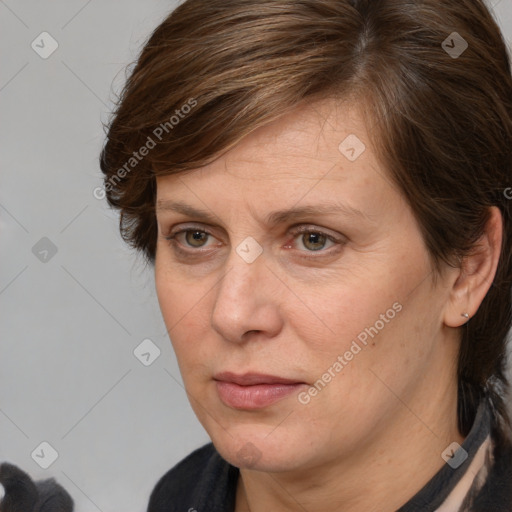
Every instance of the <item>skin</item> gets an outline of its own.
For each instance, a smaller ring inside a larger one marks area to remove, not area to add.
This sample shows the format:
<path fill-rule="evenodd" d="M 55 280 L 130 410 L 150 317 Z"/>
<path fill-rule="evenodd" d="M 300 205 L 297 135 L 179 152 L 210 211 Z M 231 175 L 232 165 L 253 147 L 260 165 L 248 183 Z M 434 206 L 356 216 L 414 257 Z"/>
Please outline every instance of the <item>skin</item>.
<path fill-rule="evenodd" d="M 155 266 L 156 290 L 192 408 L 222 457 L 241 469 L 237 490 L 236 511 L 394 511 L 408 501 L 444 464 L 441 453 L 453 442 L 463 443 L 456 420 L 456 363 L 464 311 L 473 317 L 494 278 L 501 242 L 501 217 L 494 207 L 479 253 L 465 259 L 461 268 L 444 267 L 437 284 L 419 227 L 403 195 L 395 188 L 372 146 L 357 103 L 326 100 L 299 106 L 291 113 L 245 137 L 239 144 L 209 165 L 189 173 L 157 178 L 157 218 L 159 229 Z M 353 340 L 398 302 L 402 309 L 305 405 L 295 393 L 263 409 L 249 411 L 230 408 L 221 402 L 212 376 L 221 371 L 264 373 L 294 379 L 313 386 L 350 347 Z M 362 211 L 360 216 L 337 213 L 292 219 L 272 227 L 263 222 L 270 211 L 337 201 Z M 178 200 L 212 213 L 213 222 L 166 210 L 166 202 Z M 347 159 L 337 147 L 349 135 L 354 133 L 367 148 L 354 162 Z M 264 251 L 249 264 L 235 250 L 250 235 Z M 178 235 L 174 242 L 190 255 L 184 257 L 167 238 L 172 229 L 207 229 L 211 235 L 195 241 L 191 233 Z M 337 237 L 337 242 L 292 231 L 299 225 Z"/>

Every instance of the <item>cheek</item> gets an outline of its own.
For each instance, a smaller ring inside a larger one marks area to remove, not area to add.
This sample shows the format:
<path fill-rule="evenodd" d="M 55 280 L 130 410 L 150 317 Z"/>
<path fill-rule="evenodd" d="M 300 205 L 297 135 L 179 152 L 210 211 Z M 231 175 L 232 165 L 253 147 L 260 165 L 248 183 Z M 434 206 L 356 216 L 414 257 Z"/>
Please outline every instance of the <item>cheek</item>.
<path fill-rule="evenodd" d="M 308 417 L 317 430 L 332 429 L 333 425 L 345 425 L 348 419 L 362 432 L 374 425 L 399 403 L 395 395 L 406 397 L 410 384 L 418 380 L 428 366 L 428 357 L 417 340 L 412 340 L 410 334 L 415 328 L 413 307 L 392 301 L 392 295 L 378 301 L 373 295 L 367 298 L 368 310 L 358 310 L 357 314 L 337 321 L 338 331 L 342 334 L 329 340 L 319 340 L 316 346 L 310 345 L 308 361 L 311 386 L 307 392 L 310 396 L 301 395 L 297 400 L 301 405 L 298 410 Z M 338 435 L 353 435 L 343 429 Z"/>
<path fill-rule="evenodd" d="M 307 308 L 295 309 L 292 304 L 285 314 L 297 339 L 303 340 L 309 376 L 315 381 L 325 375 L 325 380 L 330 380 L 327 374 L 344 375 L 343 379 L 330 379 L 339 383 L 332 386 L 332 390 L 341 385 L 340 393 L 363 399 L 375 393 L 371 388 L 375 383 L 375 376 L 370 371 L 380 372 L 391 383 L 395 382 L 399 385 L 426 364 L 429 348 L 435 332 L 431 306 L 436 300 L 430 289 L 428 273 L 422 265 L 414 266 L 404 261 L 400 266 L 388 265 L 385 273 L 378 265 L 357 272 L 338 280 L 338 284 L 325 286 L 313 294 L 306 289 L 300 291 L 302 297 L 308 297 Z"/>
<path fill-rule="evenodd" d="M 402 288 L 399 283 L 395 283 L 388 273 L 387 279 L 374 280 L 370 271 L 365 271 L 344 279 L 338 278 L 336 283 L 318 288 L 313 294 L 311 289 L 296 290 L 296 294 L 304 299 L 301 301 L 291 300 L 285 314 L 293 328 L 300 333 L 300 338 L 308 341 L 309 347 L 319 353 L 338 353 L 348 350 L 352 341 L 358 338 L 363 344 L 366 338 L 371 341 L 368 330 L 374 331 L 375 323 L 378 331 L 384 331 L 400 314 L 397 310 L 402 309 L 398 299 L 404 295 Z"/>
<path fill-rule="evenodd" d="M 429 295 L 429 290 L 427 286 L 408 296 L 401 290 L 383 296 L 373 295 L 366 297 L 367 311 L 360 311 L 349 321 L 339 321 L 339 330 L 345 332 L 342 339 L 333 344 L 334 349 L 328 355 L 316 360 L 316 378 L 329 379 L 329 375 L 322 377 L 334 364 L 339 363 L 333 372 L 342 377 L 333 378 L 328 390 L 322 391 L 327 402 L 338 404 L 340 411 L 348 411 L 365 421 L 371 422 L 373 413 L 380 409 L 382 415 L 387 407 L 392 407 L 398 395 L 406 400 L 427 372 L 435 357 L 435 346 L 436 322 L 430 316 L 433 310 L 424 304 Z"/>
<path fill-rule="evenodd" d="M 205 279 L 196 279 L 177 265 L 171 264 L 171 257 L 167 258 L 169 248 L 161 246 L 157 250 L 155 265 L 155 286 L 158 300 L 163 317 L 168 329 L 182 322 L 192 315 L 193 316 L 198 307 L 201 307 L 201 299 L 207 294 L 210 287 Z"/>
<path fill-rule="evenodd" d="M 186 281 L 177 274 L 156 267 L 155 276 L 156 293 L 164 322 L 173 347 L 179 360 L 193 351 L 197 350 L 205 336 L 206 323 L 209 318 L 208 307 L 208 291 L 212 288 L 201 281 Z"/>

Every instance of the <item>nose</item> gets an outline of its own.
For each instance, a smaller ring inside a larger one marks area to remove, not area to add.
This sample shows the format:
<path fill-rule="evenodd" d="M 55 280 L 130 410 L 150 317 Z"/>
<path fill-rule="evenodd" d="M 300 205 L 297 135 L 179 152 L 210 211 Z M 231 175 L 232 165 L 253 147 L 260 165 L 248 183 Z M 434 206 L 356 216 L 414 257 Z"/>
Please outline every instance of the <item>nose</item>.
<path fill-rule="evenodd" d="M 225 340 L 235 343 L 241 343 L 258 334 L 258 338 L 264 337 L 271 338 L 277 335 L 282 327 L 282 319 L 279 305 L 283 285 L 276 275 L 267 266 L 264 252 L 250 264 L 245 260 L 233 249 L 226 264 L 227 270 L 218 285 L 217 291 L 211 317 L 211 325 Z"/>

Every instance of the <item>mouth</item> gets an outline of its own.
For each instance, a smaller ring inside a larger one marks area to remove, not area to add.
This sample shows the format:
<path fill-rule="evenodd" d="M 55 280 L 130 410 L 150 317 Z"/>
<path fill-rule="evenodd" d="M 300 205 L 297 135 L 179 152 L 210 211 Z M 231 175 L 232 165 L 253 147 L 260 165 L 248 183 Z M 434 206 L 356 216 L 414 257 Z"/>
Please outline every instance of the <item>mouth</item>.
<path fill-rule="evenodd" d="M 237 409 L 252 410 L 266 407 L 299 391 L 302 386 L 307 386 L 306 382 L 284 378 L 277 376 L 254 373 L 247 373 L 242 375 L 238 375 L 230 372 L 224 372 L 214 375 L 214 381 L 215 381 L 220 400 L 229 407 Z"/>

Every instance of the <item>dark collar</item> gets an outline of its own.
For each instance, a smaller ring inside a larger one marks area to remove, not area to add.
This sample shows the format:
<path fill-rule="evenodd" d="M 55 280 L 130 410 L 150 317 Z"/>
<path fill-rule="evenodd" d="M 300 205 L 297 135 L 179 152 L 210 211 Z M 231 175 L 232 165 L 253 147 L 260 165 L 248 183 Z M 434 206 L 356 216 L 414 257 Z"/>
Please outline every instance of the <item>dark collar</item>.
<path fill-rule="evenodd" d="M 460 447 L 467 453 L 467 459 L 459 466 L 455 468 L 446 463 L 426 485 L 404 505 L 397 510 L 397 512 L 435 512 L 447 498 L 466 473 L 477 452 L 480 447 L 491 433 L 491 407 L 488 398 L 483 398 L 479 404 L 473 425 L 468 435 Z"/>

